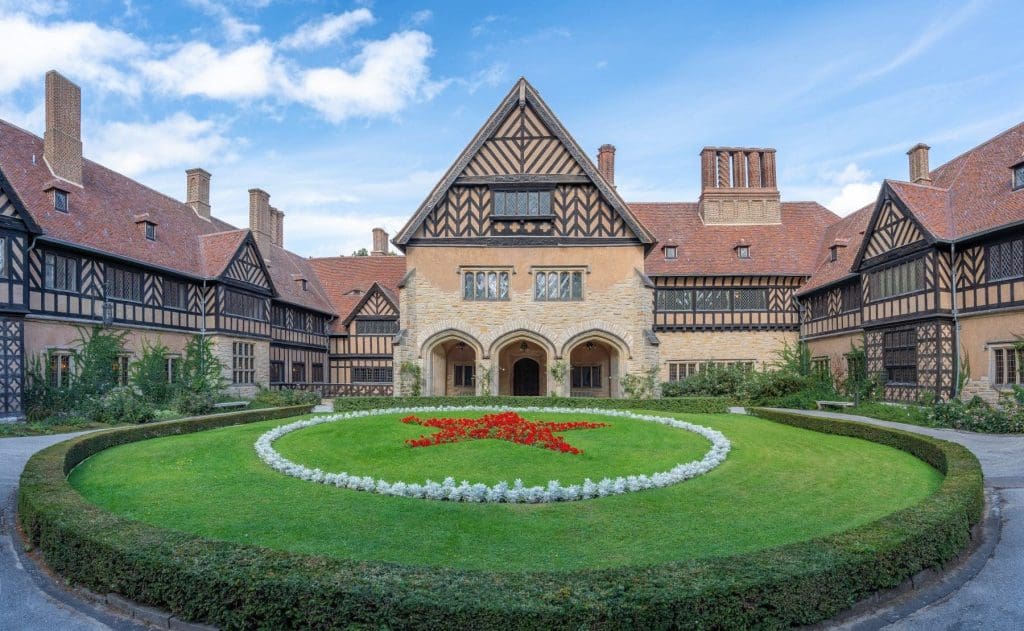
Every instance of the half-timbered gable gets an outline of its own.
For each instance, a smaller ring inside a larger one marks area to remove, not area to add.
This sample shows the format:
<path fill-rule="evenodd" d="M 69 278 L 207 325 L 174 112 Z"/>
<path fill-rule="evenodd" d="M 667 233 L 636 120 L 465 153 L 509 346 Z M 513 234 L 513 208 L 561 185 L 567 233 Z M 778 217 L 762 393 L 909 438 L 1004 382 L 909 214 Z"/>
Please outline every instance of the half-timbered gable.
<path fill-rule="evenodd" d="M 24 210 L 12 187 L 6 183 L 6 179 L 0 171 L 0 313 L 7 312 L 24 313 L 27 309 L 27 252 L 30 235 L 38 230 L 31 218 Z"/>
<path fill-rule="evenodd" d="M 251 241 L 244 244 L 235 255 L 234 259 L 228 266 L 221 278 L 224 280 L 261 289 L 267 292 L 271 292 L 271 285 L 265 265 L 253 242 Z"/>
<path fill-rule="evenodd" d="M 886 254 L 888 259 L 913 246 L 924 244 L 926 237 L 916 220 L 901 208 L 901 204 L 883 193 L 883 201 L 865 236 L 863 252 L 860 261 L 860 265 L 870 265 L 872 261 Z"/>
<path fill-rule="evenodd" d="M 522 78 L 509 93 L 409 222 L 394 239 L 401 248 L 411 244 L 449 245 L 463 243 L 516 246 L 527 244 L 554 245 L 576 242 L 631 243 L 651 244 L 651 237 L 529 83 Z"/>

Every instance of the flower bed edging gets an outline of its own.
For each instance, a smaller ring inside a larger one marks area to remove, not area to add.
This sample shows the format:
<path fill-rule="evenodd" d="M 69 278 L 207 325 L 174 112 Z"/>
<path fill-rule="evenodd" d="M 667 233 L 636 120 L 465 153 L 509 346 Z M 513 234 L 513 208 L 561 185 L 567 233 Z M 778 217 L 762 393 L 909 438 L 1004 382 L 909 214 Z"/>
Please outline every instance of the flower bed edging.
<path fill-rule="evenodd" d="M 588 478 L 581 484 L 562 485 L 561 480 L 551 480 L 544 486 L 527 487 L 518 479 L 511 484 L 505 481 L 492 485 L 464 480 L 458 485 L 452 477 L 447 477 L 440 483 L 429 479 L 424 482 L 389 481 L 368 476 L 352 475 L 346 472 L 331 473 L 292 462 L 274 449 L 273 442 L 288 433 L 322 424 L 386 414 L 405 414 L 486 411 L 494 408 L 473 406 L 463 407 L 438 406 L 429 407 L 396 408 L 359 411 L 316 417 L 280 426 L 261 435 L 254 445 L 261 460 L 280 473 L 308 481 L 353 490 L 407 498 L 469 502 L 538 503 L 585 500 L 674 485 L 712 470 L 724 461 L 731 447 L 729 440 L 716 430 L 671 418 L 616 410 L 605 410 L 586 408 L 524 407 L 513 410 L 517 412 L 594 414 L 657 423 L 695 433 L 709 440 L 713 445 L 701 460 L 678 464 L 668 471 L 603 479 L 597 483 Z"/>

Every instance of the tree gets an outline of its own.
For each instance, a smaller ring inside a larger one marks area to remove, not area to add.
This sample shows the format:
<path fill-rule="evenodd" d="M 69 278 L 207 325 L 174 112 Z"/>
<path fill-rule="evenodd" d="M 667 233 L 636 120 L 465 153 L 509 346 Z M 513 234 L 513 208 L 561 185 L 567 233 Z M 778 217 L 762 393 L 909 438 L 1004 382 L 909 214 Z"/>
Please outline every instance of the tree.
<path fill-rule="evenodd" d="M 369 253 L 366 247 L 358 249 L 352 253 L 352 256 L 362 257 L 369 256 Z"/>
<path fill-rule="evenodd" d="M 168 348 L 159 342 L 152 344 L 144 341 L 142 355 L 132 366 L 132 383 L 146 400 L 154 404 L 161 405 L 170 401 L 174 393 L 174 386 L 168 381 L 167 362 Z"/>

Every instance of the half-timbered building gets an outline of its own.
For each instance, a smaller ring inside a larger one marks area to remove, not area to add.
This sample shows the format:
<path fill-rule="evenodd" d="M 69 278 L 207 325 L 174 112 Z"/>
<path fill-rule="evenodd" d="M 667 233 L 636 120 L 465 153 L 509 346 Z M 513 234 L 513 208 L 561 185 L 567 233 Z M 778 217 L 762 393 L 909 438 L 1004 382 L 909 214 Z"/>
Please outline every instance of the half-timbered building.
<path fill-rule="evenodd" d="M 284 248 L 284 215 L 261 188 L 249 190 L 249 226 L 240 229 L 213 216 L 210 205 L 211 174 L 201 169 L 187 170 L 185 201 L 173 199 L 82 157 L 79 88 L 54 71 L 46 75 L 46 126 L 43 138 L 0 120 L 0 417 L 19 417 L 28 366 L 35 365 L 55 384 L 74 372 L 71 350 L 83 325 L 103 324 L 127 332 L 122 374 L 147 342 L 167 345 L 169 379 L 190 335 L 211 338 L 232 392 L 251 396 L 259 386 L 315 389 L 328 396 L 406 394 L 417 371 L 425 395 L 501 394 L 615 397 L 624 395 L 621 376 L 655 371 L 662 381 L 681 381 L 711 363 L 760 369 L 786 345 L 807 341 L 817 367 L 843 378 L 863 348 L 867 370 L 882 381 L 886 397 L 895 400 L 979 394 L 991 400 L 1024 379 L 1024 227 L 1024 125 L 1013 128 L 934 170 L 928 170 L 928 146 L 911 149 L 909 181 L 886 180 L 875 203 L 841 219 L 815 202 L 783 201 L 777 184 L 775 150 L 755 147 L 707 147 L 701 152 L 700 197 L 696 202 L 626 203 L 615 187 L 615 147 L 603 144 L 593 162 L 530 83 L 519 79 L 392 242 L 405 256 L 390 253 L 387 233 L 375 228 L 371 255 L 304 258 Z"/>

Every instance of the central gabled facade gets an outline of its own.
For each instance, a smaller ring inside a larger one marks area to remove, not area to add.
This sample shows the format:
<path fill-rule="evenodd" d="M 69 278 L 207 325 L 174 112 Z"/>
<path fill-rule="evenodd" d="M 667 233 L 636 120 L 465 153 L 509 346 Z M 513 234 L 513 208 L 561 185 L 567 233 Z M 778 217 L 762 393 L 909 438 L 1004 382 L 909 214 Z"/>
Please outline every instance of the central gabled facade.
<path fill-rule="evenodd" d="M 653 239 L 527 81 L 519 80 L 393 242 L 406 253 L 407 274 L 401 285 L 401 332 L 395 350 L 395 363 L 410 362 L 420 365 L 428 394 L 570 394 L 572 390 L 597 396 L 619 395 L 618 376 L 657 365 L 657 341 L 652 332 L 653 287 L 641 270 Z M 566 373 L 560 384 L 554 377 L 563 363 Z"/>

